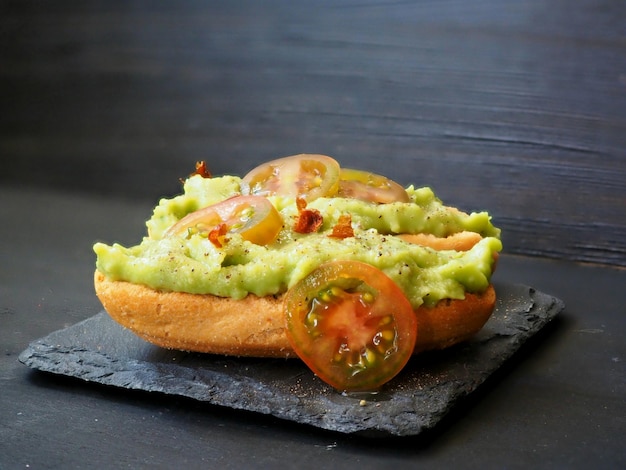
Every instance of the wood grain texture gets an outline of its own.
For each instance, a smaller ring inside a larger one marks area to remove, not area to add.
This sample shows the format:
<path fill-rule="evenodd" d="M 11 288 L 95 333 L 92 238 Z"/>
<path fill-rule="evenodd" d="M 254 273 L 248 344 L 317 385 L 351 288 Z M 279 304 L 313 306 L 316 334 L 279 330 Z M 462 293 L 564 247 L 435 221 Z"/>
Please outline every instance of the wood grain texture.
<path fill-rule="evenodd" d="M 242 173 L 262 160 L 300 152 L 328 153 L 348 166 L 361 166 L 387 175 L 401 182 L 432 186 L 445 202 L 470 210 L 491 210 L 495 223 L 503 228 L 506 252 L 621 266 L 626 262 L 626 4 L 609 0 L 538 1 L 338 2 L 243 1 L 173 3 L 157 6 L 141 2 L 1 2 L 0 14 L 0 182 L 5 185 L 36 185 L 118 197 L 153 199 L 179 191 L 178 178 L 189 172 L 196 160 L 207 159 L 215 173 Z"/>

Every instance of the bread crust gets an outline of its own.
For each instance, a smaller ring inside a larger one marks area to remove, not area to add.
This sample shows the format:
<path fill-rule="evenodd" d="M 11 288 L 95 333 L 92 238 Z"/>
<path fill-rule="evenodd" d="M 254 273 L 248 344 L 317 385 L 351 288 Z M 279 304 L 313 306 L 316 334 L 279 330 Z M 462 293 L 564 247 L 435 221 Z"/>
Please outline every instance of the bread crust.
<path fill-rule="evenodd" d="M 448 250 L 465 251 L 469 250 L 482 239 L 481 235 L 474 232 L 464 231 L 462 232 L 455 233 L 445 237 L 438 237 L 434 235 L 425 233 L 405 234 L 400 234 L 396 236 L 408 242 L 428 247 L 437 250 Z"/>
<path fill-rule="evenodd" d="M 96 269 L 94 280 L 96 293 L 109 315 L 117 322 L 147 341 L 166 348 L 227 355 L 261 357 L 295 357 L 285 332 L 282 296 L 259 297 L 252 294 L 241 300 L 210 295 L 158 291 L 145 286 L 122 281 L 112 281 Z M 467 293 L 465 299 L 451 300 L 442 300 L 433 307 L 420 306 L 415 312 L 418 318 L 418 335 L 414 352 L 445 348 L 466 340 L 482 328 L 494 310 L 496 299 L 494 287 L 490 285 L 486 291 L 480 294 Z"/>

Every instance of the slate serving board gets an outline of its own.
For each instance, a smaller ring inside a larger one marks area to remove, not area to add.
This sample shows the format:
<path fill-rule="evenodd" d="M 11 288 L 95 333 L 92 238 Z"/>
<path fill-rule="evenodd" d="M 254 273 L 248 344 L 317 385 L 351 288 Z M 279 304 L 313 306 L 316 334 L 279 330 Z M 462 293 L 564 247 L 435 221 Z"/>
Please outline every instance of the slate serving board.
<path fill-rule="evenodd" d="M 116 323 L 104 312 L 33 342 L 18 356 L 21 362 L 35 369 L 117 387 L 184 396 L 222 406 L 268 414 L 284 419 L 342 433 L 357 433 L 378 436 L 401 436 L 416 435 L 435 426 L 460 399 L 472 392 L 520 348 L 523 343 L 539 331 L 565 307 L 561 300 L 524 285 L 496 284 L 498 299 L 496 310 L 483 330 L 470 341 L 445 351 L 426 353 L 414 357 L 400 374 L 377 394 L 357 395 L 340 394 L 315 377 L 299 360 L 235 358 L 162 349 L 147 343 Z"/>

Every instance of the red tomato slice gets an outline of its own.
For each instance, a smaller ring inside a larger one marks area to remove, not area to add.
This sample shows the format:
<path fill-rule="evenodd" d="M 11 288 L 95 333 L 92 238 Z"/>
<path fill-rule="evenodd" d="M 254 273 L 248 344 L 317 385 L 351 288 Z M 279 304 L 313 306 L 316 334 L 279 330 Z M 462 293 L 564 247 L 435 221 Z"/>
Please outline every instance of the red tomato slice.
<path fill-rule="evenodd" d="M 243 186 L 247 194 L 266 196 L 275 195 L 295 198 L 302 197 L 307 201 L 311 201 L 320 197 L 333 196 L 337 193 L 339 180 L 339 165 L 337 161 L 330 157 L 324 155 L 310 154 L 301 154 L 271 161 L 263 164 L 250 171 L 243 179 Z"/>
<path fill-rule="evenodd" d="M 370 265 L 356 261 L 341 260 L 323 264 L 287 292 L 284 304 L 287 335 L 295 352 L 319 378 L 340 391 L 374 391 L 397 375 L 412 355 L 417 335 L 417 320 L 411 305 L 399 287 L 381 271 Z"/>
<path fill-rule="evenodd" d="M 270 201 L 263 197 L 257 196 L 236 196 L 216 204 L 195 211 L 185 216 L 167 230 L 163 236 L 173 236 L 190 235 L 197 232 L 208 234 L 222 225 L 226 225 L 225 233 L 240 233 L 244 239 L 259 245 L 265 245 L 274 241 L 282 227 L 282 218 Z"/>
<path fill-rule="evenodd" d="M 340 173 L 339 190 L 339 196 L 353 198 L 378 203 L 405 202 L 409 202 L 409 196 L 403 187 L 394 181 L 383 176 L 365 171 L 350 169 L 341 169 Z"/>

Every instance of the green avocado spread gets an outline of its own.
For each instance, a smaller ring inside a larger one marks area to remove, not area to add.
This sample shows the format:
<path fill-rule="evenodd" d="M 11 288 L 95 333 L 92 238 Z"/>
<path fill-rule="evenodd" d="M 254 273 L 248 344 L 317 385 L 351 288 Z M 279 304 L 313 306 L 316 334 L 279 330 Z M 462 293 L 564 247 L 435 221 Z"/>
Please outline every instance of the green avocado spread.
<path fill-rule="evenodd" d="M 268 197 L 283 218 L 283 226 L 276 240 L 265 246 L 249 242 L 236 233 L 229 234 L 227 242 L 219 248 L 205 236 L 197 234 L 186 237 L 162 235 L 168 228 L 187 214 L 241 193 L 241 179 L 234 176 L 206 178 L 196 174 L 185 181 L 183 194 L 159 202 L 147 224 L 147 234 L 138 245 L 129 247 L 96 243 L 93 248 L 97 256 L 96 268 L 113 281 L 123 280 L 161 290 L 242 298 L 250 293 L 260 296 L 275 295 L 284 292 L 322 263 L 333 260 L 346 259 L 363 261 L 383 271 L 401 287 L 414 308 L 424 304 L 431 305 L 444 298 L 462 299 L 466 292 L 483 292 L 489 284 L 494 262 L 494 254 L 501 250 L 500 230 L 493 226 L 487 212 L 466 214 L 443 205 L 430 188 L 406 188 L 410 201 L 378 204 L 351 198 L 319 198 L 309 203 L 306 209 L 315 209 L 323 216 L 323 224 L 317 232 L 305 234 L 296 233 L 293 228 L 298 216 L 295 199 Z M 412 233 L 427 233 L 444 237 L 461 231 L 475 232 L 485 237 L 468 252 L 437 251 L 402 240 L 393 234 Z M 329 236 L 342 214 L 350 215 L 354 236 L 341 239 Z"/>

